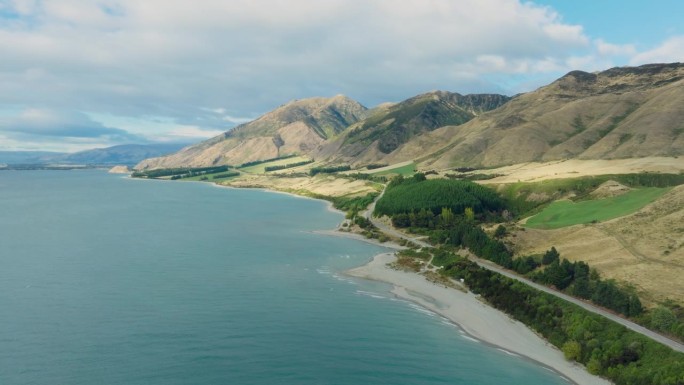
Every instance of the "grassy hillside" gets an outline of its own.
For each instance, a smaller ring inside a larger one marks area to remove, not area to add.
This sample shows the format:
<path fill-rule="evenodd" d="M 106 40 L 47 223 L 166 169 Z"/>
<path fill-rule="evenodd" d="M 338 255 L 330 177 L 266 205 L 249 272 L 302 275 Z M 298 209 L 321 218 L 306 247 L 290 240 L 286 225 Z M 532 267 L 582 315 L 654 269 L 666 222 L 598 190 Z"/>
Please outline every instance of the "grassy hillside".
<path fill-rule="evenodd" d="M 353 100 L 339 95 L 332 98 L 313 98 L 293 101 L 215 138 L 184 149 L 173 155 L 145 160 L 136 169 L 193 167 L 242 163 L 294 153 L 306 155 L 326 164 L 348 164 L 354 167 L 366 164 L 393 164 L 415 160 L 419 169 L 442 171 L 462 167 L 493 167 L 529 162 L 574 159 L 616 159 L 654 157 L 678 157 L 684 153 L 684 64 L 674 63 L 615 68 L 597 73 L 572 71 L 549 85 L 513 98 L 495 94 L 468 95 L 439 91 L 419 95 L 395 104 L 384 104 L 370 111 Z"/>
<path fill-rule="evenodd" d="M 243 164 L 248 162 L 279 157 L 285 154 L 297 153 L 304 155 L 311 154 L 322 144 L 365 116 L 366 108 L 357 102 L 341 95 L 330 98 L 317 97 L 292 101 L 250 122 L 240 125 L 221 135 L 189 147 L 169 156 L 148 159 L 136 165 L 136 169 L 172 168 L 187 167 L 202 167 L 231 164 Z"/>
<path fill-rule="evenodd" d="M 416 96 L 399 103 L 379 107 L 372 111 L 368 117 L 352 126 L 338 138 L 324 145 L 315 156 L 321 159 L 328 159 L 352 164 L 371 163 L 386 156 L 419 135 L 447 125 L 460 125 L 489 110 L 494 109 L 507 102 L 509 98 L 505 96 L 492 94 L 464 95 L 442 91 L 436 91 Z M 407 158 L 397 162 L 385 162 L 391 164 L 411 160 Z"/>
<path fill-rule="evenodd" d="M 471 166 L 490 167 L 536 161 L 546 161 L 577 158 L 582 159 L 614 159 L 653 156 L 673 156 L 684 155 L 684 111 L 681 107 L 684 103 L 684 64 L 674 63 L 612 69 L 595 74 L 573 71 L 549 85 L 528 93 L 519 95 L 499 108 L 479 116 L 462 125 L 442 127 L 416 136 L 388 155 L 373 161 L 396 162 L 412 159 L 418 159 L 427 154 L 419 166 L 423 169 L 443 170 L 456 167 Z"/>

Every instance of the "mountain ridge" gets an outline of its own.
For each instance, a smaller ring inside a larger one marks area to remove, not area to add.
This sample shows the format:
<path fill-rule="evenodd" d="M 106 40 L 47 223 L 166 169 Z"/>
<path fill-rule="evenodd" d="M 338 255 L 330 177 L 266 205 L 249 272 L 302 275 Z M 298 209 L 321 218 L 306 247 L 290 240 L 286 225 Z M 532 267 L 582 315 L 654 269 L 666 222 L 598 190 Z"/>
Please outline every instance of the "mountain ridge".
<path fill-rule="evenodd" d="M 547 85 L 530 92 L 511 97 L 493 94 L 462 95 L 445 91 L 433 91 L 415 96 L 398 103 L 386 103 L 370 109 L 342 95 L 329 98 L 312 98 L 291 101 L 251 122 L 239 126 L 215 138 L 189 147 L 171 156 L 147 160 L 138 164 L 137 168 L 196 167 L 220 164 L 237 164 L 295 153 L 310 157 L 323 164 L 347 164 L 357 167 L 373 163 L 390 164 L 414 160 L 421 169 L 447 169 L 457 167 L 493 167 L 533 161 L 548 161 L 564 159 L 611 159 L 656 156 L 676 156 L 684 154 L 684 91 L 684 63 L 642 65 L 638 67 L 617 67 L 598 72 L 571 71 Z"/>
<path fill-rule="evenodd" d="M 107 147 L 90 149 L 71 153 L 57 152 L 25 151 L 0 151 L 0 162 L 10 164 L 43 164 L 54 163 L 77 164 L 95 164 L 110 165 L 117 164 L 134 165 L 147 158 L 151 157 L 160 156 L 173 153 L 179 150 L 188 144 L 164 143 L 159 143 L 155 144 L 126 144 Z"/>
<path fill-rule="evenodd" d="M 535 161 L 547 161 L 576 158 L 581 159 L 611 159 L 654 156 L 676 156 L 684 153 L 684 123 L 684 112 L 680 107 L 684 101 L 684 64 L 653 64 L 640 67 L 615 68 L 594 74 L 574 70 L 548 85 L 531 92 L 518 95 L 501 107 L 480 116 L 460 126 L 445 126 L 415 139 L 392 155 L 393 162 L 418 158 L 416 147 L 428 154 L 421 163 L 422 168 L 448 169 L 454 167 L 493 167 Z"/>
<path fill-rule="evenodd" d="M 234 165 L 254 161 L 273 158 L 294 153 L 308 155 L 329 138 L 334 136 L 350 125 L 363 118 L 367 108 L 359 103 L 343 95 L 338 95 L 330 98 L 317 97 L 291 101 L 273 110 L 250 122 L 242 124 L 214 138 L 188 147 L 177 153 L 167 157 L 148 159 L 140 163 L 136 168 L 143 169 L 186 166 L 199 167 L 217 165 Z"/>
<path fill-rule="evenodd" d="M 324 144 L 317 153 L 317 157 L 334 161 L 355 164 L 379 162 L 392 152 L 418 135 L 429 132 L 442 126 L 451 124 L 460 125 L 489 110 L 499 107 L 508 101 L 510 97 L 494 94 L 476 94 L 464 95 L 443 91 L 431 91 L 388 106 L 379 107 L 367 118 L 346 130 L 342 135 L 329 143 Z"/>

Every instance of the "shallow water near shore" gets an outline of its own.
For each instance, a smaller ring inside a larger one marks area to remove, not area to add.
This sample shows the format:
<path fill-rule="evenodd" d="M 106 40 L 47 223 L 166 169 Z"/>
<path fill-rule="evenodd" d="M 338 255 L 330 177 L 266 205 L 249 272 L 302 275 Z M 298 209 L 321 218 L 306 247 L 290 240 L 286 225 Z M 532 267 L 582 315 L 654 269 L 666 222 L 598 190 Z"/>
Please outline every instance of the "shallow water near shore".
<path fill-rule="evenodd" d="M 387 249 L 355 240 L 314 234 L 313 230 L 334 228 L 343 216 L 328 211 L 324 202 L 255 190 L 219 189 L 207 184 L 134 180 L 93 170 L 51 171 L 0 172 L 0 310 L 0 384 L 218 384 L 522 384 L 566 384 L 559 376 L 529 361 L 473 340 L 436 314 L 390 295 L 388 285 L 346 277 L 342 272 Z"/>

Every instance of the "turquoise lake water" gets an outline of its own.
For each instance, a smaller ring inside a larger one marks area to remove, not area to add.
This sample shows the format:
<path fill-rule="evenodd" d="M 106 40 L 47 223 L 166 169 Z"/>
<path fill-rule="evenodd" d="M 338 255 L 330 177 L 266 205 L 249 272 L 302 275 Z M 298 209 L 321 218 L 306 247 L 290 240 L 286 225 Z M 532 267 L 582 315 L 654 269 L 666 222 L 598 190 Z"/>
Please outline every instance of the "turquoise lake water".
<path fill-rule="evenodd" d="M 313 230 L 334 228 L 343 216 L 328 211 L 324 202 L 261 191 L 218 188 L 209 184 L 134 180 L 93 170 L 81 171 L 0 171 L 0 384 L 383 384 L 544 385 L 567 384 L 561 377 L 533 363 L 472 340 L 439 316 L 391 296 L 388 285 L 344 277 L 343 270 L 363 264 L 383 249 L 360 241 L 314 234 Z"/>

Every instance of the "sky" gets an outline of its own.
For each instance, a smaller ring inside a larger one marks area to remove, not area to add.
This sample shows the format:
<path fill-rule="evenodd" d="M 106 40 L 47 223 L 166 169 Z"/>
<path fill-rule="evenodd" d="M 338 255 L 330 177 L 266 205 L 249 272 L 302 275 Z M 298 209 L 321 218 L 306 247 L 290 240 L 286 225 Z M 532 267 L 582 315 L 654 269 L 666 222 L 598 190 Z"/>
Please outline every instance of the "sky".
<path fill-rule="evenodd" d="M 432 90 L 467 93 L 500 93 L 509 95 L 534 90 L 573 70 L 598 71 L 617 66 L 684 61 L 684 1 L 548 0 L 194 0 L 0 0 L 0 150 L 74 151 L 127 143 L 198 142 L 255 118 L 291 100 L 317 96 L 346 95 L 369 107 L 385 102 L 396 102 Z"/>

